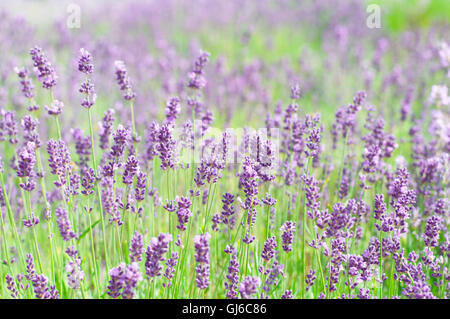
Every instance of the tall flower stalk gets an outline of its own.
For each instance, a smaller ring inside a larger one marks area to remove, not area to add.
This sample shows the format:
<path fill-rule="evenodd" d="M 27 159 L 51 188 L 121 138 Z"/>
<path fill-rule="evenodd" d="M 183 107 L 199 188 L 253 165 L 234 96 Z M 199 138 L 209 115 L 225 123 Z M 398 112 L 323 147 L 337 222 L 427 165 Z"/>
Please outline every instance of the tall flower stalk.
<path fill-rule="evenodd" d="M 94 67 L 91 54 L 86 50 L 82 48 L 80 51 L 80 58 L 78 64 L 78 70 L 84 74 L 85 74 L 85 80 L 82 84 L 79 91 L 85 96 L 81 104 L 85 108 L 88 110 L 89 128 L 90 129 L 92 164 L 94 171 L 95 184 L 99 208 L 102 227 L 103 247 L 105 258 L 105 265 L 108 270 L 109 268 L 109 260 L 106 237 L 106 232 L 102 201 L 99 184 L 98 182 L 99 178 L 96 157 L 92 116 L 92 107 L 95 103 L 96 97 L 94 86 L 89 77 L 89 75 L 93 73 Z M 97 285 L 99 285 L 99 276 L 97 268 L 96 266 Z M 95 255 L 95 250 L 93 247 L 93 252 Z"/>

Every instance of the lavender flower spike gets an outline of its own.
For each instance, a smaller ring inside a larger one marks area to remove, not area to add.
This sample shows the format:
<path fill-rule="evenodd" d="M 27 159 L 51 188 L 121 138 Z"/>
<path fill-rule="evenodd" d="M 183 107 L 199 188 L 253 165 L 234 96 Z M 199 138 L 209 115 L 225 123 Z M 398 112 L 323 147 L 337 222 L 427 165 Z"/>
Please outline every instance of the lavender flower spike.
<path fill-rule="evenodd" d="M 68 241 L 72 239 L 77 237 L 73 230 L 72 229 L 66 209 L 61 207 L 57 207 L 59 208 L 56 208 L 55 213 L 57 220 L 58 227 L 63 240 Z"/>
<path fill-rule="evenodd" d="M 261 283 L 261 281 L 259 277 L 246 276 L 244 279 L 240 284 L 239 287 L 239 291 L 243 299 L 253 299 L 255 298 L 254 294 L 255 295 Z"/>
<path fill-rule="evenodd" d="M 147 277 L 153 278 L 161 275 L 162 268 L 161 263 L 165 260 L 164 255 L 167 253 L 169 244 L 172 240 L 172 235 L 168 233 L 162 233 L 156 238 L 152 238 L 150 245 L 147 247 L 146 256 L 145 266 L 146 272 Z"/>
<path fill-rule="evenodd" d="M 198 288 L 202 289 L 206 289 L 209 285 L 210 267 L 209 262 L 210 264 L 210 259 L 209 252 L 210 254 L 209 241 L 212 236 L 208 233 L 194 236 L 194 240 L 195 250 L 196 250 L 195 259 L 197 263 L 195 270 L 197 275 L 196 278 L 196 284 Z"/>
<path fill-rule="evenodd" d="M 126 68 L 125 63 L 122 61 L 115 61 L 114 66 L 115 64 L 116 79 L 121 91 L 122 91 L 124 99 L 128 101 L 132 100 L 136 97 L 136 93 L 132 90 L 131 82 L 128 76 L 128 72 Z"/>

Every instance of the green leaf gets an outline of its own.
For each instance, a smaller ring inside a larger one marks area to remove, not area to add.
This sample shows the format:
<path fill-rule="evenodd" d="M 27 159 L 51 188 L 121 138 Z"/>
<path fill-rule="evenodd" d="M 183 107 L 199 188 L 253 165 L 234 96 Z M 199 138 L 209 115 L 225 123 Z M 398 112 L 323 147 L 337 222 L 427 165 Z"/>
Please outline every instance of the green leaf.
<path fill-rule="evenodd" d="M 77 242 L 79 244 L 82 238 L 88 234 L 101 220 L 102 219 L 100 219 L 96 221 L 81 234 Z"/>

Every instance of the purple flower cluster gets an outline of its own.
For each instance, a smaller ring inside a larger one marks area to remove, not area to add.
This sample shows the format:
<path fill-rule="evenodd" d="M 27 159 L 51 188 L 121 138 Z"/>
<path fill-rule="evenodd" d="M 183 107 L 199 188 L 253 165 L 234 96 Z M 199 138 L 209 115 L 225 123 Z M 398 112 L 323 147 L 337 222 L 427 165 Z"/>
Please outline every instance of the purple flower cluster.
<path fill-rule="evenodd" d="M 108 109 L 104 114 L 104 116 L 101 122 L 98 122 L 100 141 L 100 148 L 104 150 L 108 148 L 109 146 L 109 139 L 112 133 L 112 129 L 114 122 L 114 115 L 115 111 L 112 109 Z"/>
<path fill-rule="evenodd" d="M 40 47 L 36 46 L 30 50 L 30 54 L 33 61 L 33 65 L 39 81 L 42 83 L 43 88 L 50 89 L 56 85 L 58 78 L 54 69 L 52 65 Z"/>
<path fill-rule="evenodd" d="M 133 179 L 136 174 L 138 170 L 138 162 L 135 156 L 134 155 L 130 155 L 127 160 L 125 164 L 125 168 L 123 174 L 122 181 L 125 185 L 129 185 L 133 184 Z"/>
<path fill-rule="evenodd" d="M 197 59 L 195 60 L 194 65 L 192 69 L 192 72 L 189 73 L 188 78 L 188 87 L 199 90 L 203 88 L 206 84 L 206 80 L 203 75 L 204 73 L 204 69 L 209 59 L 210 54 L 207 52 L 200 51 L 200 53 Z"/>
<path fill-rule="evenodd" d="M 30 104 L 29 105 L 27 109 L 31 112 L 39 110 L 39 106 L 35 103 L 34 98 L 35 95 L 34 90 L 34 86 L 29 76 L 29 71 L 25 68 L 21 68 L 15 67 L 14 70 L 17 74 L 20 79 L 20 83 L 22 87 L 22 92 L 24 96 L 28 99 Z"/>
<path fill-rule="evenodd" d="M 292 249 L 292 244 L 294 239 L 294 235 L 296 224 L 296 222 L 288 221 L 284 223 L 280 229 L 282 232 L 282 246 L 284 251 L 289 253 Z"/>
<path fill-rule="evenodd" d="M 81 287 L 81 283 L 84 279 L 85 275 L 81 268 L 81 258 L 78 253 L 78 250 L 75 249 L 75 247 L 70 247 L 65 251 L 71 260 L 66 264 L 65 268 L 67 275 L 67 283 L 70 288 L 74 289 L 78 289 Z"/>
<path fill-rule="evenodd" d="M 53 183 L 58 187 L 63 187 L 67 182 L 67 174 L 70 169 L 70 165 L 71 161 L 69 151 L 64 141 L 60 140 L 54 140 L 52 139 L 47 142 L 47 152 L 49 156 L 48 160 L 51 173 L 57 176 L 58 180 Z"/>
<path fill-rule="evenodd" d="M 182 196 L 178 198 L 176 198 L 177 203 L 176 216 L 177 214 L 178 224 L 176 227 L 181 231 L 185 231 L 186 229 L 186 225 L 189 221 L 189 219 L 192 215 L 192 214 L 189 208 L 192 204 L 192 203 L 189 198 Z"/>
<path fill-rule="evenodd" d="M 170 287 L 172 283 L 172 278 L 174 277 L 175 273 L 175 268 L 177 265 L 178 261 L 178 257 L 179 257 L 177 252 L 172 252 L 171 256 L 166 262 L 166 269 L 164 273 L 164 277 L 167 279 L 167 283 L 165 282 L 163 283 L 163 287 L 166 288 Z"/>
<path fill-rule="evenodd" d="M 196 286 L 201 289 L 206 289 L 210 284 L 209 280 L 210 272 L 210 258 L 209 253 L 210 255 L 209 241 L 212 236 L 208 233 L 200 235 L 196 235 L 194 238 L 195 252 L 196 250 L 195 256 L 195 260 L 197 264 L 195 269 L 196 273 Z"/>
<path fill-rule="evenodd" d="M 161 275 L 162 268 L 161 264 L 165 259 L 164 255 L 167 253 L 169 244 L 172 240 L 172 235 L 168 233 L 161 233 L 158 237 L 152 238 L 151 243 L 147 246 L 145 266 L 146 272 L 147 277 L 152 278 L 156 277 Z"/>
<path fill-rule="evenodd" d="M 333 149 L 337 148 L 337 142 L 339 137 L 350 139 L 356 127 L 356 114 L 361 108 L 366 98 L 366 92 L 360 91 L 355 95 L 353 100 L 353 104 L 349 104 L 348 106 L 339 108 L 335 114 L 335 121 L 332 127 L 331 131 L 333 139 Z"/>
<path fill-rule="evenodd" d="M 123 222 L 118 208 L 118 204 L 116 200 L 114 189 L 114 179 L 109 176 L 105 176 L 101 181 L 102 191 L 101 198 L 104 212 L 110 215 L 110 219 L 109 220 L 111 224 L 116 224 L 117 226 L 121 226 Z"/>
<path fill-rule="evenodd" d="M 63 240 L 68 241 L 74 238 L 77 238 L 77 236 L 72 229 L 67 211 L 66 209 L 61 207 L 57 207 L 55 210 L 55 215 L 57 219 L 57 222 L 60 234 L 62 236 Z"/>
<path fill-rule="evenodd" d="M 237 256 L 237 252 L 233 245 L 228 245 L 225 250 L 225 253 L 231 255 L 230 262 L 228 267 L 227 282 L 224 283 L 227 293 L 226 297 L 229 299 L 237 299 L 238 295 L 237 291 L 239 282 L 239 264 Z"/>
<path fill-rule="evenodd" d="M 131 240 L 131 244 L 129 249 L 130 253 L 130 260 L 133 262 L 139 262 L 143 259 L 142 258 L 144 243 L 143 236 L 137 230 Z"/>
<path fill-rule="evenodd" d="M 35 148 L 35 144 L 32 142 L 27 142 L 27 144 L 19 151 L 18 158 L 17 176 L 26 180 L 20 183 L 20 187 L 25 190 L 29 192 L 33 191 L 36 185 L 33 179 L 36 175 L 33 170 L 36 162 Z"/>
<path fill-rule="evenodd" d="M 166 106 L 165 113 L 166 117 L 166 121 L 169 125 L 173 127 L 175 125 L 175 121 L 177 117 L 181 110 L 180 103 L 180 99 L 177 97 L 172 97 L 167 101 Z"/>
<path fill-rule="evenodd" d="M 109 272 L 110 279 L 108 283 L 107 289 L 107 293 L 110 297 L 115 298 L 121 297 L 124 299 L 133 299 L 135 292 L 134 292 L 138 284 L 142 279 L 142 275 L 139 269 L 138 264 L 133 262 L 132 264 L 128 265 L 124 263 L 120 263 L 117 267 L 111 269 Z"/>
<path fill-rule="evenodd" d="M 239 292 L 241 295 L 243 299 L 254 299 L 258 289 L 261 284 L 261 281 L 259 277 L 246 276 L 243 280 L 239 285 Z"/>
<path fill-rule="evenodd" d="M 124 62 L 119 60 L 120 61 L 115 61 L 114 66 L 115 64 L 116 79 L 125 100 L 130 101 L 134 99 L 136 97 L 136 93 L 134 92 L 132 87 L 131 82 L 128 76 L 128 72 Z"/>
<path fill-rule="evenodd" d="M 266 242 L 264 243 L 264 247 L 261 256 L 265 261 L 269 261 L 273 258 L 275 254 L 275 250 L 277 247 L 276 237 L 274 236 L 267 238 Z"/>
<path fill-rule="evenodd" d="M 175 148 L 176 142 L 172 136 L 171 128 L 167 125 L 162 125 L 158 131 L 157 135 L 158 141 L 157 146 L 156 144 L 156 149 L 159 155 L 161 162 L 160 168 L 163 170 L 172 169 L 175 165 Z"/>

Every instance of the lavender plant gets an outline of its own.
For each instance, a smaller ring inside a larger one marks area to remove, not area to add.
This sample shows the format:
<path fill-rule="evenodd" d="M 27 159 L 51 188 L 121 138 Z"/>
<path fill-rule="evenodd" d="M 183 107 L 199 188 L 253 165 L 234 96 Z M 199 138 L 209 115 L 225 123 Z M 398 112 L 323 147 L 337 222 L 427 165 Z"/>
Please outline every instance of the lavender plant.
<path fill-rule="evenodd" d="M 450 72 L 449 23 L 436 21 L 427 30 L 414 25 L 393 36 L 387 27 L 376 31 L 365 28 L 365 8 L 360 1 L 316 1 L 300 5 L 290 0 L 278 1 L 275 7 L 267 0 L 251 3 L 245 11 L 238 2 L 208 1 L 208 14 L 185 0 L 170 0 L 162 2 L 124 2 L 124 10 L 103 10 L 102 5 L 85 13 L 91 22 L 76 32 L 67 31 L 62 19 L 35 32 L 26 19 L 19 30 L 13 10 L 1 12 L 0 63 L 0 298 L 24 299 L 89 298 L 223 298 L 234 299 L 351 298 L 360 299 L 407 298 L 448 299 L 450 295 L 450 214 L 449 205 L 450 113 L 449 78 Z M 43 37 L 50 30 L 53 37 Z"/>

